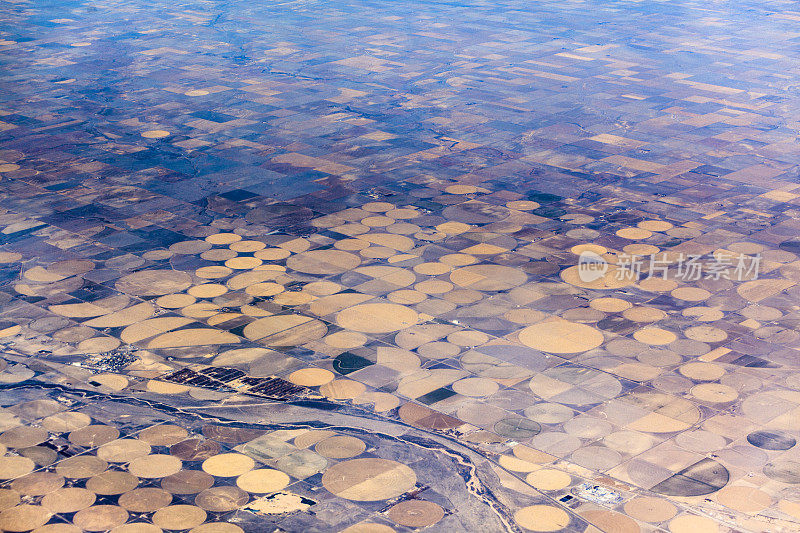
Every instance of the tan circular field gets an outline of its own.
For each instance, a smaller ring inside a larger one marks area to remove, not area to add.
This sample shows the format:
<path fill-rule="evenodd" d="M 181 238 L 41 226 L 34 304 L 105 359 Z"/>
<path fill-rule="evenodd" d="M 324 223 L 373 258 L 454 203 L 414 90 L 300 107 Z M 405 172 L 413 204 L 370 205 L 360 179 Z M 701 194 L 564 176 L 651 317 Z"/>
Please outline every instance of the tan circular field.
<path fill-rule="evenodd" d="M 580 353 L 600 346 L 604 340 L 603 334 L 598 330 L 588 325 L 575 323 L 560 319 L 555 319 L 538 323 L 527 327 L 519 332 L 519 340 L 527 346 L 544 352 L 561 354 Z"/>
<path fill-rule="evenodd" d="M 351 459 L 337 463 L 324 472 L 322 479 L 322 485 L 329 491 L 337 496 L 347 499 L 358 501 L 375 501 L 389 499 L 400 495 L 413 488 L 416 482 L 416 475 L 411 468 L 401 463 L 391 460 L 375 458 Z"/>

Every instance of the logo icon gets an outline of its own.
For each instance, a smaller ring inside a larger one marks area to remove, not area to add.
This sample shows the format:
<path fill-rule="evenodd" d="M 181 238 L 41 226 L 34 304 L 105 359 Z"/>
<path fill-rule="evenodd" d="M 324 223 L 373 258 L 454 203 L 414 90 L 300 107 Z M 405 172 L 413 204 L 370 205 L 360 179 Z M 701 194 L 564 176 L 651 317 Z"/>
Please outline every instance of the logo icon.
<path fill-rule="evenodd" d="M 586 283 L 590 283 L 604 277 L 609 268 L 607 261 L 602 256 L 595 252 L 586 250 L 580 253 L 578 261 L 578 276 L 581 281 Z"/>

